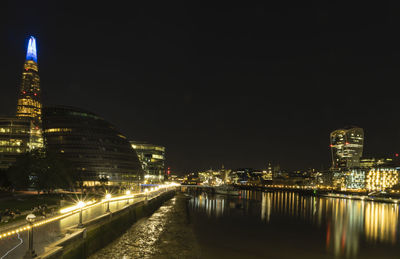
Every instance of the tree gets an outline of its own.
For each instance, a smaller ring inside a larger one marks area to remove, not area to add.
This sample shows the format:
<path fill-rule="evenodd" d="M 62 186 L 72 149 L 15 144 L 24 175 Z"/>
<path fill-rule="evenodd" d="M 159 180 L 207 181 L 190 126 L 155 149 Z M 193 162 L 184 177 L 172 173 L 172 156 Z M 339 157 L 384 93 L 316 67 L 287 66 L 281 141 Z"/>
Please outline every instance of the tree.
<path fill-rule="evenodd" d="M 11 183 L 8 178 L 6 170 L 2 169 L 0 169 L 0 189 L 4 188 L 5 189 L 9 189 L 7 188 L 11 187 Z"/>
<path fill-rule="evenodd" d="M 99 176 L 98 182 L 99 181 L 101 185 L 102 186 L 103 186 L 107 185 L 108 181 L 108 178 L 105 176 Z"/>
<path fill-rule="evenodd" d="M 7 170 L 7 174 L 12 184 L 16 188 L 27 188 L 31 187 L 36 189 L 40 194 L 40 191 L 51 192 L 55 189 L 60 188 L 65 188 L 74 186 L 76 175 L 75 171 L 69 162 L 60 157 L 61 156 L 44 149 L 37 149 L 24 154 L 17 158 L 16 162 Z"/>

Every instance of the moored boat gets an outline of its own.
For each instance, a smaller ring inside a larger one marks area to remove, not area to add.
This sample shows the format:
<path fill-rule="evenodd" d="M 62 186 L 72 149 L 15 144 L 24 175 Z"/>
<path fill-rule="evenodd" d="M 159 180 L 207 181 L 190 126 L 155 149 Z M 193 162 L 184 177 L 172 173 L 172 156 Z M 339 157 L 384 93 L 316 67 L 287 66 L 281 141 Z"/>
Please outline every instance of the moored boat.
<path fill-rule="evenodd" d="M 228 185 L 221 185 L 219 186 L 214 187 L 215 193 L 219 194 L 230 195 L 240 195 L 240 191 L 232 186 Z"/>

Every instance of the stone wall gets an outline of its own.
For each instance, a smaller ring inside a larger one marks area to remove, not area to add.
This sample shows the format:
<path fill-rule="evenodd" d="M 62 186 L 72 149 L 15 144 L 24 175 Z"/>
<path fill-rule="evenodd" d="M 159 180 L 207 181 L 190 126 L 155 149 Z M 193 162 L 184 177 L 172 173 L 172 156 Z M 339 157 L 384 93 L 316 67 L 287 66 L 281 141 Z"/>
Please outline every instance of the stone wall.
<path fill-rule="evenodd" d="M 118 211 L 103 215 L 88 222 L 85 222 L 84 228 L 75 228 L 68 230 L 67 235 L 63 238 L 45 248 L 45 253 L 37 257 L 38 258 L 48 259 L 59 258 L 86 258 L 111 242 L 121 235 L 134 223 L 141 218 L 152 214 L 156 210 L 166 201 L 170 199 L 175 195 L 175 191 L 170 191 L 147 201 L 141 201 Z"/>

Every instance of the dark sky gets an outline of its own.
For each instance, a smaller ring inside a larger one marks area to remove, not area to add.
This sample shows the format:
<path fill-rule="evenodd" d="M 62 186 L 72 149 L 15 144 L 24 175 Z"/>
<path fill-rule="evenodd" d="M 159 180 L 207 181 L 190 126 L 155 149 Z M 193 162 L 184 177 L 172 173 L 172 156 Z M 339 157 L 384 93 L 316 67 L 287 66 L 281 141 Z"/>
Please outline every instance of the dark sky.
<path fill-rule="evenodd" d="M 142 140 L 167 146 L 167 164 L 176 172 L 214 168 L 224 165 L 229 168 L 243 167 L 264 168 L 269 161 L 289 170 L 323 166 L 327 168 L 330 163 L 329 134 L 332 130 L 349 125 L 356 125 L 365 129 L 364 154 L 368 156 L 388 156 L 400 151 L 399 95 L 397 90 L 400 86 L 400 64 L 399 17 L 396 8 L 377 2 L 370 6 L 363 4 L 306 2 L 302 1 L 267 1 L 275 4 L 255 5 L 246 4 L 196 5 L 191 1 L 179 2 L 125 1 L 131 5 L 122 5 L 120 1 L 93 1 L 91 5 L 73 4 L 69 1 L 11 1 L 5 4 L 1 30 L 1 77 L 0 114 L 14 114 L 17 94 L 28 36 L 37 37 L 39 66 L 44 105 L 62 104 L 83 108 L 98 114 L 114 124 L 126 135 L 134 140 Z"/>

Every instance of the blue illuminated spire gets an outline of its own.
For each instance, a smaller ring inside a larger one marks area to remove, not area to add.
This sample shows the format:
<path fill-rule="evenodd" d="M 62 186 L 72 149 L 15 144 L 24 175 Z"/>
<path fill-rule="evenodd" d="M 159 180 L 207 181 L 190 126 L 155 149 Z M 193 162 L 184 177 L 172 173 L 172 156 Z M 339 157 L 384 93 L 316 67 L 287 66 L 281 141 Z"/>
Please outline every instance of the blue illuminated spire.
<path fill-rule="evenodd" d="M 36 40 L 32 35 L 29 39 L 28 45 L 27 48 L 26 60 L 32 60 L 36 62 L 37 64 L 37 59 L 36 44 Z"/>

